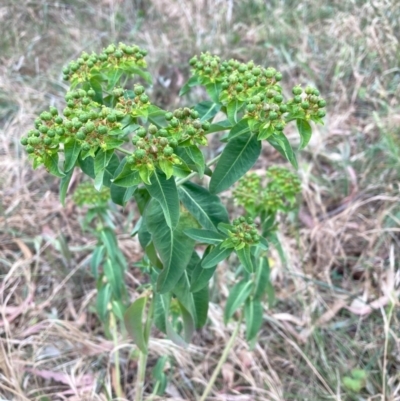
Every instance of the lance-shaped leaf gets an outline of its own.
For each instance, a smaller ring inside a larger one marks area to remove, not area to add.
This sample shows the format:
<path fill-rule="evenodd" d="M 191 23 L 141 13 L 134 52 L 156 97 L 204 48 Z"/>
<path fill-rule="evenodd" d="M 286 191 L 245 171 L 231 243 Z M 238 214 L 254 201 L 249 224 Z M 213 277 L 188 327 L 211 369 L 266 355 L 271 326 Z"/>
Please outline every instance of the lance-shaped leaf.
<path fill-rule="evenodd" d="M 137 186 L 132 186 L 128 188 L 125 188 L 112 184 L 110 188 L 110 192 L 112 201 L 117 204 L 123 206 L 127 205 L 126 204 L 133 195 L 135 190 L 136 190 Z"/>
<path fill-rule="evenodd" d="M 263 308 L 261 302 L 257 300 L 253 299 L 248 299 L 245 305 L 244 312 L 245 319 L 246 323 L 246 340 L 250 342 L 252 340 L 256 337 L 262 325 L 263 319 Z"/>
<path fill-rule="evenodd" d="M 192 145 L 183 148 L 189 158 L 195 165 L 199 174 L 200 178 L 202 178 L 204 174 L 205 166 L 205 161 L 204 156 L 200 149 L 196 146 Z"/>
<path fill-rule="evenodd" d="M 221 107 L 221 105 L 217 103 L 215 103 L 211 101 L 205 101 L 198 103 L 194 108 L 199 114 L 199 119 L 200 117 L 201 121 L 206 121 L 212 119 L 219 111 Z"/>
<path fill-rule="evenodd" d="M 98 268 L 103 260 L 104 256 L 104 245 L 98 245 L 93 252 L 91 257 L 90 266 L 91 272 L 96 280 L 97 280 L 98 276 Z"/>
<path fill-rule="evenodd" d="M 220 244 L 225 238 L 224 236 L 219 233 L 215 231 L 208 230 L 204 230 L 193 228 L 189 228 L 184 231 L 186 235 L 198 242 L 207 244 L 216 245 Z"/>
<path fill-rule="evenodd" d="M 109 259 L 108 258 L 104 264 L 104 273 L 107 279 L 110 284 L 115 298 L 120 300 L 122 293 L 123 277 L 123 273 L 120 265 Z"/>
<path fill-rule="evenodd" d="M 224 248 L 220 246 L 222 245 L 218 245 L 207 255 L 203 258 L 202 263 L 202 267 L 205 269 L 209 269 L 215 267 L 219 263 L 225 259 L 229 257 L 233 250 L 233 248 Z"/>
<path fill-rule="evenodd" d="M 232 123 L 236 123 L 238 120 L 238 114 L 243 107 L 244 106 L 244 102 L 242 102 L 236 99 L 232 100 L 227 104 L 227 114 L 228 118 L 231 122 Z"/>
<path fill-rule="evenodd" d="M 180 278 L 189 262 L 194 248 L 194 241 L 185 235 L 181 226 L 179 225 L 173 230 L 166 224 L 166 220 L 161 208 L 160 203 L 152 198 L 146 210 L 146 222 L 147 228 L 152 235 L 153 242 L 163 264 L 163 269 L 158 277 L 157 286 L 157 291 L 161 293 L 169 292 L 173 288 Z"/>
<path fill-rule="evenodd" d="M 207 320 L 209 303 L 209 290 L 207 286 L 206 286 L 201 290 L 194 293 L 193 292 L 193 296 L 195 307 L 197 320 L 196 318 L 196 329 L 200 328 L 204 326 Z"/>
<path fill-rule="evenodd" d="M 267 139 L 267 141 L 284 157 L 297 169 L 298 167 L 297 159 L 295 154 L 288 140 L 285 135 L 281 132 L 276 132 Z"/>
<path fill-rule="evenodd" d="M 233 139 L 229 142 L 223 151 L 210 181 L 210 192 L 215 194 L 223 191 L 229 188 L 251 168 L 257 160 L 261 152 L 261 142 L 258 141 L 256 136 L 249 133 L 247 133 Z"/>
<path fill-rule="evenodd" d="M 204 188 L 196 184 L 188 182 L 179 187 L 179 195 L 182 202 L 185 207 L 191 214 L 201 225 L 204 229 L 217 231 L 218 224 L 222 222 L 229 222 L 228 212 L 218 196 L 210 194 L 210 192 Z"/>
<path fill-rule="evenodd" d="M 58 163 L 58 153 L 49 154 L 45 153 L 43 157 L 43 162 L 48 171 L 53 175 L 60 178 L 63 178 L 65 174 L 61 171 L 60 171 Z"/>
<path fill-rule="evenodd" d="M 146 185 L 146 187 L 149 192 L 151 196 L 159 202 L 164 214 L 167 225 L 171 228 L 175 228 L 178 224 L 180 211 L 179 210 L 179 200 L 178 193 L 175 180 L 171 179 L 167 180 L 165 174 L 157 171 L 150 177 L 151 185 Z"/>
<path fill-rule="evenodd" d="M 243 265 L 247 272 L 252 273 L 253 273 L 254 269 L 250 249 L 251 248 L 247 245 L 240 249 L 237 249 L 236 252 L 242 265 Z"/>
<path fill-rule="evenodd" d="M 214 103 L 219 103 L 219 98 L 221 90 L 221 83 L 215 82 L 211 82 L 213 83 L 206 84 L 205 87 L 208 94 Z"/>
<path fill-rule="evenodd" d="M 179 96 L 182 96 L 189 92 L 191 88 L 200 84 L 199 78 L 196 76 L 192 76 L 182 87 L 179 93 Z"/>
<path fill-rule="evenodd" d="M 300 144 L 299 149 L 304 149 L 310 141 L 312 133 L 312 130 L 310 125 L 309 122 L 303 119 L 297 119 L 296 121 L 298 132 L 299 130 L 300 138 Z"/>
<path fill-rule="evenodd" d="M 148 298 L 147 296 L 142 296 L 134 301 L 127 309 L 124 315 L 124 320 L 125 326 L 129 334 L 132 338 L 138 347 L 143 353 L 147 354 L 147 340 L 145 337 L 145 326 L 143 323 L 143 317 L 147 302 Z"/>
<path fill-rule="evenodd" d="M 64 154 L 65 158 L 64 163 L 64 168 L 65 172 L 69 172 L 70 170 L 74 168 L 80 152 L 81 150 L 81 146 L 78 141 L 73 138 L 72 137 L 69 141 L 64 144 Z"/>
<path fill-rule="evenodd" d="M 96 309 L 100 320 L 104 322 L 106 318 L 108 311 L 108 305 L 110 301 L 111 297 L 112 291 L 111 287 L 109 283 L 105 283 L 107 284 L 102 284 L 100 288 L 98 288 L 98 290 L 96 302 Z"/>
<path fill-rule="evenodd" d="M 240 308 L 245 302 L 249 296 L 251 292 L 253 284 L 252 281 L 242 280 L 233 287 L 229 294 L 226 304 L 224 312 L 224 321 L 227 325 L 228 320 L 232 317 L 236 310 Z"/>
<path fill-rule="evenodd" d="M 184 337 L 183 337 L 186 343 L 190 343 L 193 334 L 195 330 L 195 321 L 193 316 L 192 315 L 181 302 L 178 302 L 180 309 L 182 319 L 183 323 Z"/>
<path fill-rule="evenodd" d="M 63 206 L 65 206 L 65 200 L 68 188 L 72 177 L 73 171 L 73 169 L 71 169 L 60 181 L 60 186 L 59 195 L 60 201 Z"/>
<path fill-rule="evenodd" d="M 245 119 L 241 119 L 237 124 L 233 126 L 229 133 L 227 137 L 228 141 L 232 140 L 233 139 L 242 135 L 250 132 L 250 128 L 248 122 L 249 121 Z"/>
<path fill-rule="evenodd" d="M 207 287 L 210 280 L 214 274 L 217 267 L 217 264 L 213 267 L 206 269 L 202 267 L 202 259 L 197 264 L 193 271 L 191 275 L 191 280 L 190 291 L 194 293 L 198 292 L 202 290 Z M 204 257 L 208 255 L 212 249 L 210 245 L 205 252 Z"/>
<path fill-rule="evenodd" d="M 253 295 L 255 299 L 261 300 L 267 289 L 267 285 L 270 281 L 270 269 L 268 259 L 267 257 L 261 257 L 258 261 L 256 269 L 255 286 L 255 290 Z"/>

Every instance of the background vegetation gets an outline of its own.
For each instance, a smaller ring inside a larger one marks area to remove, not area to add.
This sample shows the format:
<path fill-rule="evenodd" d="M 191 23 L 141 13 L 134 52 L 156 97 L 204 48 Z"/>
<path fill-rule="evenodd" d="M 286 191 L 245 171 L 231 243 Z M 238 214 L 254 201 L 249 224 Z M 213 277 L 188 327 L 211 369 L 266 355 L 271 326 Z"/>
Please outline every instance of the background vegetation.
<path fill-rule="evenodd" d="M 172 109 L 178 104 L 178 90 L 188 75 L 187 60 L 194 54 L 209 50 L 225 57 L 233 57 L 275 67 L 283 73 L 287 91 L 296 84 L 315 84 L 328 102 L 326 126 L 315 128 L 313 139 L 299 159 L 302 184 L 302 207 L 282 223 L 283 262 L 277 250 L 271 252 L 272 279 L 276 292 L 276 305 L 269 310 L 266 304 L 263 330 L 252 353 L 243 339 L 237 341 L 210 400 L 400 400 L 400 315 L 398 307 L 400 276 L 399 264 L 400 86 L 400 8 L 395 0 L 270 0 L 103 0 L 27 1 L 4 0 L 0 6 L 0 400 L 110 400 L 116 383 L 112 354 L 119 350 L 125 399 L 131 400 L 136 363 L 133 344 L 121 337 L 118 347 L 104 337 L 93 307 L 95 292 L 87 261 L 96 240 L 80 228 L 86 211 L 76 207 L 69 196 L 64 209 L 58 201 L 58 181 L 41 169 L 33 172 L 18 139 L 31 127 L 35 115 L 50 104 L 62 108 L 65 86 L 61 79 L 61 67 L 84 51 L 98 50 L 112 42 L 136 43 L 149 51 L 148 62 L 155 78 L 152 97 Z M 207 328 L 197 333 L 192 346 L 183 350 L 159 336 L 152 340 L 149 365 L 154 366 L 159 356 L 170 355 L 165 372 L 170 379 L 165 396 L 153 400 L 195 400 L 207 381 L 233 328 L 223 326 L 222 307 L 234 277 L 228 266 L 221 265 L 213 285 L 213 303 Z M 141 279 L 139 270 L 133 266 L 141 257 L 137 240 L 128 236 L 135 222 L 134 207 L 115 210 L 115 222 L 121 247 L 131 266 L 127 279 L 133 297 Z M 261 174 L 270 164 L 284 163 L 278 154 L 266 149 L 255 170 Z M 367 377 L 355 384 L 353 368 L 363 369 Z M 219 152 L 217 139 L 209 152 Z M 76 186 L 81 177 L 75 175 L 72 183 Z M 196 91 L 193 96 L 199 98 L 205 95 Z"/>

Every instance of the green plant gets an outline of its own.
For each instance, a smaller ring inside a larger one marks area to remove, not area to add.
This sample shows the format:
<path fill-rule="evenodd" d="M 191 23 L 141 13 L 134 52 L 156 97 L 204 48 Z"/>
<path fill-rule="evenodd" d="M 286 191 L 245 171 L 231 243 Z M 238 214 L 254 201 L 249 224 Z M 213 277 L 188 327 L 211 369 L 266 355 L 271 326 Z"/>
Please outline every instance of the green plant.
<path fill-rule="evenodd" d="M 35 128 L 20 140 L 32 158 L 34 169 L 43 164 L 50 173 L 60 178 L 60 200 L 64 203 L 72 173 L 76 167 L 92 179 L 102 204 L 91 210 L 96 219 L 98 243 L 92 257 L 91 266 L 97 281 L 97 308 L 100 319 L 114 334 L 117 322 L 126 328 L 140 351 L 136 395 L 136 401 L 142 398 L 149 339 L 153 323 L 172 340 L 183 345 L 189 342 L 195 329 L 206 324 L 209 300 L 208 284 L 220 262 L 235 255 L 240 263 L 237 272 L 238 281 L 232 288 L 225 307 L 224 318 L 226 323 L 238 313 L 238 325 L 201 400 L 206 398 L 238 332 L 242 318 L 246 323 L 246 337 L 249 342 L 255 339 L 262 323 L 262 303 L 266 294 L 270 295 L 268 252 L 269 241 L 274 241 L 275 217 L 278 211 L 287 212 L 293 205 L 300 183 L 293 174 L 275 166 L 266 171 L 268 182 L 262 190 L 262 197 L 252 198 L 261 182 L 255 175 L 243 177 L 259 158 L 263 141 L 268 142 L 297 168 L 296 154 L 284 133 L 285 125 L 295 120 L 300 136 L 300 150 L 306 146 L 311 136 L 310 122 L 323 123 L 325 102 L 315 88 L 295 86 L 292 99 L 285 100 L 281 86 L 282 74 L 276 70 L 234 60 L 224 61 L 207 53 L 191 58 L 192 76 L 180 91 L 183 96 L 194 86 L 202 85 L 211 99 L 169 112 L 154 105 L 142 84 L 132 81 L 151 82 L 144 59 L 146 52 L 138 47 L 120 44 L 109 46 L 99 54 L 84 54 L 62 70 L 71 87 L 65 96 L 66 106 L 61 114 L 53 107 L 41 113 L 34 123 Z M 132 233 L 138 237 L 145 255 L 139 266 L 150 277 L 139 290 L 143 294 L 130 304 L 124 282 L 124 272 L 127 266 L 118 245 L 102 195 L 104 187 L 108 188 L 113 203 L 124 206 L 134 197 L 140 217 Z M 246 216 L 238 216 L 230 223 L 228 212 L 217 194 L 232 187 L 241 178 L 235 192 L 236 201 L 244 207 Z M 221 139 L 225 146 L 221 154 L 206 162 L 201 147 L 208 144 L 207 137 L 216 132 L 226 132 Z M 157 375 L 158 386 L 164 387 L 165 379 L 159 368 Z M 211 177 L 208 188 L 201 180 L 205 174 Z M 86 196 L 82 189 L 75 196 L 77 200 Z M 206 246 L 202 253 L 197 245 Z"/>

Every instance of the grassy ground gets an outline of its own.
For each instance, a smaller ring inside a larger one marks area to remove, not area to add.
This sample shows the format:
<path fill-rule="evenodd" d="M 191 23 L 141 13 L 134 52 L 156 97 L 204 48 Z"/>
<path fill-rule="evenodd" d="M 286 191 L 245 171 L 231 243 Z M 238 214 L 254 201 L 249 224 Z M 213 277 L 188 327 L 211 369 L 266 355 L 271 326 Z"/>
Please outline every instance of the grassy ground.
<path fill-rule="evenodd" d="M 266 308 L 262 332 L 253 352 L 243 340 L 237 340 L 210 400 L 313 400 L 400 400 L 400 316 L 398 303 L 400 277 L 399 262 L 400 96 L 400 8 L 395 0 L 309 0 L 305 1 L 217 0 L 105 0 L 101 1 L 67 0 L 63 2 L 4 0 L 0 5 L 0 400 L 108 400 L 115 396 L 114 353 L 119 350 L 125 398 L 132 401 L 136 362 L 133 345 L 121 337 L 118 347 L 104 337 L 93 309 L 95 287 L 86 265 L 94 239 L 82 233 L 79 223 L 84 214 L 68 197 L 65 209 L 58 202 L 58 183 L 42 169 L 33 171 L 19 144 L 19 137 L 31 127 L 35 114 L 50 104 L 61 107 L 65 88 L 60 75 L 61 67 L 84 50 L 100 49 L 111 41 L 133 42 L 149 50 L 149 66 L 155 78 L 153 97 L 172 108 L 178 101 L 178 88 L 188 75 L 187 60 L 193 54 L 208 50 L 223 56 L 248 59 L 280 69 L 289 88 L 298 83 L 316 85 L 328 102 L 327 125 L 317 128 L 310 144 L 300 157 L 300 173 L 303 184 L 303 200 L 299 213 L 286 221 L 281 236 L 287 261 L 283 264 L 275 250 L 271 254 L 277 302 L 273 309 Z M 160 355 L 170 355 L 169 383 L 165 396 L 151 400 L 195 400 L 206 384 L 233 328 L 222 323 L 222 305 L 234 275 L 222 270 L 213 284 L 217 302 L 212 305 L 208 327 L 196 334 L 193 345 L 184 351 L 162 338 L 152 339 L 149 365 L 153 366 Z M 126 212 L 117 211 L 120 245 L 132 264 L 142 256 L 135 239 L 130 238 Z M 358 392 L 350 391 L 343 383 L 353 368 L 363 369 L 368 375 Z M 262 164 L 281 162 L 278 156 L 268 150 Z M 133 276 L 128 283 L 133 297 L 137 283 Z M 151 384 L 145 391 L 151 395 Z"/>

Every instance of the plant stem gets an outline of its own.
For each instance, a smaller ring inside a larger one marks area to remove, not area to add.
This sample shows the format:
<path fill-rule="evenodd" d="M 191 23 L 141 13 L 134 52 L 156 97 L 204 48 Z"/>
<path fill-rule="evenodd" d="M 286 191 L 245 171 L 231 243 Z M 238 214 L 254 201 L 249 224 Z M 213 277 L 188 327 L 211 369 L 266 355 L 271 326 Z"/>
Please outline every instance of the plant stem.
<path fill-rule="evenodd" d="M 136 383 L 135 388 L 135 401 L 143 401 L 143 394 L 145 378 L 146 370 L 147 363 L 148 353 L 144 353 L 139 350 L 139 357 L 137 375 Z M 150 336 L 150 332 L 152 324 L 153 317 L 154 301 L 154 297 L 150 301 L 149 309 L 148 310 L 146 322 L 144 330 L 144 337 L 146 341 L 146 345 L 148 349 L 148 346 Z"/>
<path fill-rule="evenodd" d="M 130 155 L 132 154 L 132 151 L 129 151 L 125 149 L 120 147 L 116 147 L 115 149 L 125 154 Z"/>
<path fill-rule="evenodd" d="M 187 176 L 179 180 L 177 180 L 176 185 L 179 186 L 198 174 L 197 172 L 192 172 Z M 219 155 L 207 162 L 207 166 L 210 166 L 217 162 L 221 156 L 221 154 Z"/>
<path fill-rule="evenodd" d="M 115 352 L 114 356 L 115 370 L 115 376 L 114 380 L 115 384 L 115 389 L 117 397 L 122 399 L 123 397 L 123 392 L 121 387 L 120 378 L 119 352 L 118 349 Z M 113 313 L 110 313 L 110 325 L 112 330 L 114 346 L 117 348 L 118 347 L 118 333 L 116 321 L 115 317 Z"/>
<path fill-rule="evenodd" d="M 236 327 L 231 336 L 216 367 L 214 370 L 206 388 L 203 393 L 199 401 L 205 401 L 213 386 L 222 368 L 222 367 L 226 360 L 234 344 L 236 338 L 239 332 L 242 320 L 241 316 L 237 323 Z"/>

